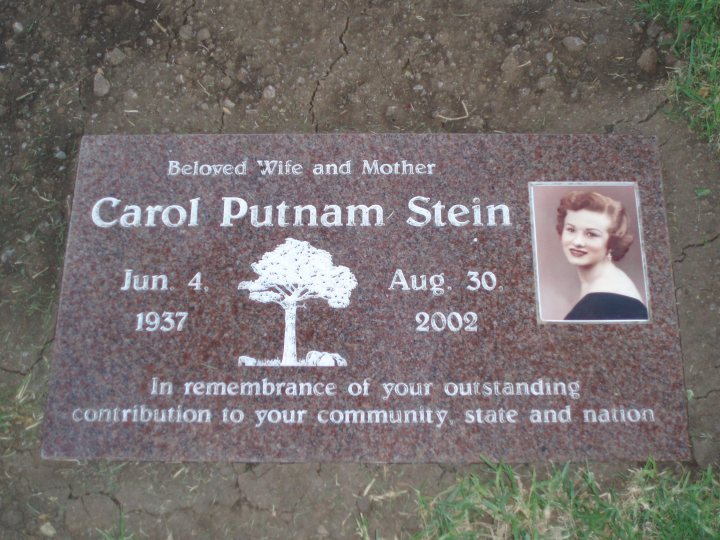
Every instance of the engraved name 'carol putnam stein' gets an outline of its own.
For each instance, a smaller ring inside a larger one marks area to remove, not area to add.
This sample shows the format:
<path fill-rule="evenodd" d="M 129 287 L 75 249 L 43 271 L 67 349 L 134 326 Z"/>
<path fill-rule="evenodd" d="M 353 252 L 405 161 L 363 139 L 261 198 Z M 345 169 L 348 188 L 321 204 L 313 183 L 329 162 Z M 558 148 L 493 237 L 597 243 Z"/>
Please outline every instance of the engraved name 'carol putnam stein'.
<path fill-rule="evenodd" d="M 43 455 L 57 459 L 104 458 L 154 460 L 472 462 L 485 457 L 515 461 L 546 459 L 685 459 L 690 456 L 680 350 L 657 152 L 651 139 L 612 136 L 334 135 L 239 135 L 89 136 L 82 140 L 53 355 Z M 594 290 L 581 288 L 589 261 L 601 265 L 617 228 L 609 217 L 590 226 L 571 213 L 570 226 L 601 235 L 599 240 L 558 237 L 556 210 L 566 191 L 598 193 L 622 204 L 634 242 L 625 256 L 612 262 L 615 276 L 625 276 L 649 314 L 644 320 L 563 320 L 581 296 Z"/>
<path fill-rule="evenodd" d="M 247 223 L 254 227 L 355 227 L 376 227 L 385 225 L 385 209 L 379 204 L 355 204 L 344 207 L 334 204 L 327 204 L 320 207 L 313 205 L 288 205 L 284 201 L 274 206 L 249 205 L 245 199 L 238 197 L 222 197 L 222 217 L 220 227 L 236 227 L 236 222 Z M 191 199 L 188 205 L 179 204 L 142 206 L 135 204 L 121 205 L 122 201 L 113 197 L 104 197 L 95 203 L 92 212 L 93 223 L 99 227 L 107 228 L 117 226 L 126 228 L 139 227 L 197 227 L 200 198 Z M 511 225 L 509 208 L 504 204 L 481 206 L 479 198 L 474 198 L 471 207 L 460 204 L 447 205 L 440 201 L 432 203 L 428 197 L 416 196 L 407 201 L 409 216 L 406 221 L 408 225 L 416 227 L 431 225 L 438 227 L 452 226 L 457 227 Z"/>

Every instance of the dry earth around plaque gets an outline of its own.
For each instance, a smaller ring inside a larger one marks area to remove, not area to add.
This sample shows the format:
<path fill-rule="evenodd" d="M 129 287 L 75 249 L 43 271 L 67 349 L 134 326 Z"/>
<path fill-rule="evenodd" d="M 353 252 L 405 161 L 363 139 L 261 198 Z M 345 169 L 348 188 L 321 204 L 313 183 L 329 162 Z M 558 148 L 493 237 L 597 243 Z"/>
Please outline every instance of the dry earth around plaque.
<path fill-rule="evenodd" d="M 113 133 L 432 132 L 626 133 L 656 136 L 660 149 L 689 401 L 690 433 L 698 464 L 716 463 L 720 454 L 720 366 L 718 362 L 720 227 L 717 213 L 720 171 L 718 157 L 671 114 L 663 86 L 675 60 L 658 47 L 663 32 L 639 19 L 626 2 L 537 1 L 478 3 L 294 2 L 272 11 L 267 2 L 235 2 L 231 0 L 54 2 L 12 0 L 1 4 L 0 77 L 1 160 L 0 210 L 0 538 L 94 538 L 117 525 L 119 508 L 135 538 L 352 537 L 362 517 L 379 538 L 405 538 L 418 528 L 414 490 L 431 495 L 477 467 L 344 465 L 144 464 L 96 461 L 79 463 L 40 461 L 39 448 L 59 283 L 80 135 Z M 610 479 L 629 464 L 596 466 Z M 697 197 L 697 188 L 710 188 L 709 196 Z"/>

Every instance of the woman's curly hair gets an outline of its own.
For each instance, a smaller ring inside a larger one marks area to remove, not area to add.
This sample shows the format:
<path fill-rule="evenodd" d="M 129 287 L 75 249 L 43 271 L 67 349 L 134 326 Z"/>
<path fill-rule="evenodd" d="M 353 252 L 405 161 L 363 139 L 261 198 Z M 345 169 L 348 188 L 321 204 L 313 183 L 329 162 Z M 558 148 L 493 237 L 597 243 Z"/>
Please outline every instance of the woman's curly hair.
<path fill-rule="evenodd" d="M 611 224 L 609 230 L 608 248 L 613 261 L 620 261 L 627 252 L 634 239 L 633 235 L 628 232 L 628 219 L 625 209 L 620 202 L 596 192 L 586 191 L 572 191 L 563 196 L 557 209 L 557 216 L 556 231 L 561 235 L 565 224 L 565 219 L 568 211 L 577 211 L 585 209 L 606 214 L 611 218 Z"/>

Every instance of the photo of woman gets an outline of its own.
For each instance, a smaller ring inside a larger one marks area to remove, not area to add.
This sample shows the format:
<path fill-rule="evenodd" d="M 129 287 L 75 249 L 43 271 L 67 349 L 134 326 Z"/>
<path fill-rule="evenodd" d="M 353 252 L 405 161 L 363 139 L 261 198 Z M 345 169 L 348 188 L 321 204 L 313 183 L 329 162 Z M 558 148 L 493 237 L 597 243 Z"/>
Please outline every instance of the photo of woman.
<path fill-rule="evenodd" d="M 538 314 L 541 322 L 623 322 L 647 321 L 649 317 L 643 259 L 639 240 L 640 236 L 635 183 L 531 183 L 530 190 L 533 212 L 534 242 L 538 299 Z M 554 214 L 551 233 L 548 214 Z"/>

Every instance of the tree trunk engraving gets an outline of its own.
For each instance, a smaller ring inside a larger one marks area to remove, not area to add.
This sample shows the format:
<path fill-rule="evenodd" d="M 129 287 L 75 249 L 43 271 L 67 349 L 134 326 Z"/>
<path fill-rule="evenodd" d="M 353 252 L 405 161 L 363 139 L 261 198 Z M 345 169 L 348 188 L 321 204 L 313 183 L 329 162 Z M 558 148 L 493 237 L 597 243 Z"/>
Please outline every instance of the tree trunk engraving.
<path fill-rule="evenodd" d="M 293 366 L 298 364 L 297 360 L 296 339 L 296 323 L 297 303 L 290 303 L 284 306 L 285 312 L 284 346 L 281 365 L 286 366 Z"/>

